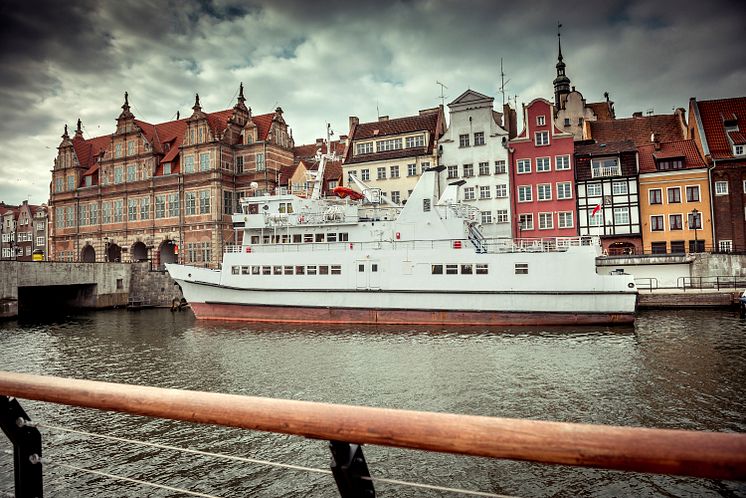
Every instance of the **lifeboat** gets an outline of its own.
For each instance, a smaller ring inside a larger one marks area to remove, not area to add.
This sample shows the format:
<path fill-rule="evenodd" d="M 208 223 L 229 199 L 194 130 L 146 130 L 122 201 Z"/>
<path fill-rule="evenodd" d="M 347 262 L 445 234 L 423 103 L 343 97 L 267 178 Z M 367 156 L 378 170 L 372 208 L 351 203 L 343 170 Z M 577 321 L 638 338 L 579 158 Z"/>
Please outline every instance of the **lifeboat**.
<path fill-rule="evenodd" d="M 349 197 L 353 200 L 359 200 L 364 198 L 364 195 L 348 187 L 340 186 L 335 187 L 331 190 L 335 195 L 343 199 Z"/>

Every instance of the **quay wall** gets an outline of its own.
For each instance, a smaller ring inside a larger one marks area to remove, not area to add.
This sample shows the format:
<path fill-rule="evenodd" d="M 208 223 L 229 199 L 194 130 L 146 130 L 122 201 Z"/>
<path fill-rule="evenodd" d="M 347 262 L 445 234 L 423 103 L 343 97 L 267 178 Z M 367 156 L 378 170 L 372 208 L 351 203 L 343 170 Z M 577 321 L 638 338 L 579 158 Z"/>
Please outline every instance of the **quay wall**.
<path fill-rule="evenodd" d="M 134 306 L 143 306 L 170 307 L 174 299 L 180 300 L 183 296 L 181 290 L 167 272 L 163 271 L 151 271 L 149 262 L 131 263 L 131 283 L 129 297 L 129 302 Z"/>

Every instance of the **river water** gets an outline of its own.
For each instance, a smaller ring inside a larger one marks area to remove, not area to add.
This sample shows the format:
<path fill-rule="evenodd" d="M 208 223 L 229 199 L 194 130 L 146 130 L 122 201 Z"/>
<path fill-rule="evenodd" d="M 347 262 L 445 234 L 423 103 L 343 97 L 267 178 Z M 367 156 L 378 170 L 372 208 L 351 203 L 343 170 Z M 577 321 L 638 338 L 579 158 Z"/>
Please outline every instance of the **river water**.
<path fill-rule="evenodd" d="M 634 326 L 565 328 L 448 329 L 255 325 L 197 322 L 190 312 L 112 310 L 71 315 L 54 321 L 0 322 L 1 370 L 164 387 L 291 399 L 478 415 L 632 426 L 746 432 L 746 322 L 732 311 L 653 311 L 641 313 Z M 217 496 L 338 497 L 332 476 L 186 454 L 43 428 L 45 496 L 76 497 L 86 496 L 175 497 L 183 494 L 84 473 L 56 465 L 62 463 Z M 746 483 L 650 475 L 455 456 L 366 445 L 364 450 L 372 476 L 518 496 L 746 496 Z M 297 437 L 182 423 L 22 400 L 31 418 L 49 425 L 213 452 L 311 467 L 328 469 L 330 457 L 326 443 Z M 460 496 L 451 493 L 376 483 L 378 497 Z M 0 496 L 13 493 L 12 458 L 4 452 L 11 446 L 0 434 Z"/>

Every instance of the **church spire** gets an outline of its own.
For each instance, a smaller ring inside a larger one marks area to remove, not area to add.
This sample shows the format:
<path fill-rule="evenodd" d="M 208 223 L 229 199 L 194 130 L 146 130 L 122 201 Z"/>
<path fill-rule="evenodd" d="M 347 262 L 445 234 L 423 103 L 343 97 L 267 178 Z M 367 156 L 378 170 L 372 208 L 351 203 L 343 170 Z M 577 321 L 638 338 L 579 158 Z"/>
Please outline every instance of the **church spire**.
<path fill-rule="evenodd" d="M 557 75 L 553 82 L 555 97 L 555 105 L 558 110 L 563 107 L 564 103 L 563 97 L 570 93 L 570 79 L 566 76 L 565 71 L 566 66 L 563 60 L 561 49 L 561 34 L 560 29 L 563 25 L 558 22 L 557 26 L 558 46 L 558 61 L 556 65 Z"/>

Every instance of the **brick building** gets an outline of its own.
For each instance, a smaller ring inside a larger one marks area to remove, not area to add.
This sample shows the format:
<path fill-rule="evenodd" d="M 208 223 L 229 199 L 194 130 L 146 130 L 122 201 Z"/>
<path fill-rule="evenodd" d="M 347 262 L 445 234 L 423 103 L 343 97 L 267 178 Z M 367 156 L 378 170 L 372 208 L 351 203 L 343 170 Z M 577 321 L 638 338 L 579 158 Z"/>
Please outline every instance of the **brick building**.
<path fill-rule="evenodd" d="M 712 199 L 714 249 L 725 252 L 736 251 L 746 251 L 746 97 L 701 101 L 691 98 L 689 105 L 688 136 L 694 140 L 697 147 L 710 168 L 710 184 Z"/>
<path fill-rule="evenodd" d="M 127 93 L 113 134 L 84 139 L 80 119 L 73 138 L 68 135 L 66 125 L 54 164 L 50 197 L 50 255 L 53 260 L 74 261 L 151 261 L 156 265 L 177 261 L 189 264 L 216 266 L 221 261 L 223 248 L 235 240 L 229 216 L 235 211 L 240 197 L 274 191 L 282 168 L 293 163 L 293 140 L 279 106 L 273 113 L 254 115 L 246 105 L 242 85 L 234 108 L 211 113 L 203 112 L 197 94 L 191 117 L 154 125 L 137 119 L 130 110 Z"/>

